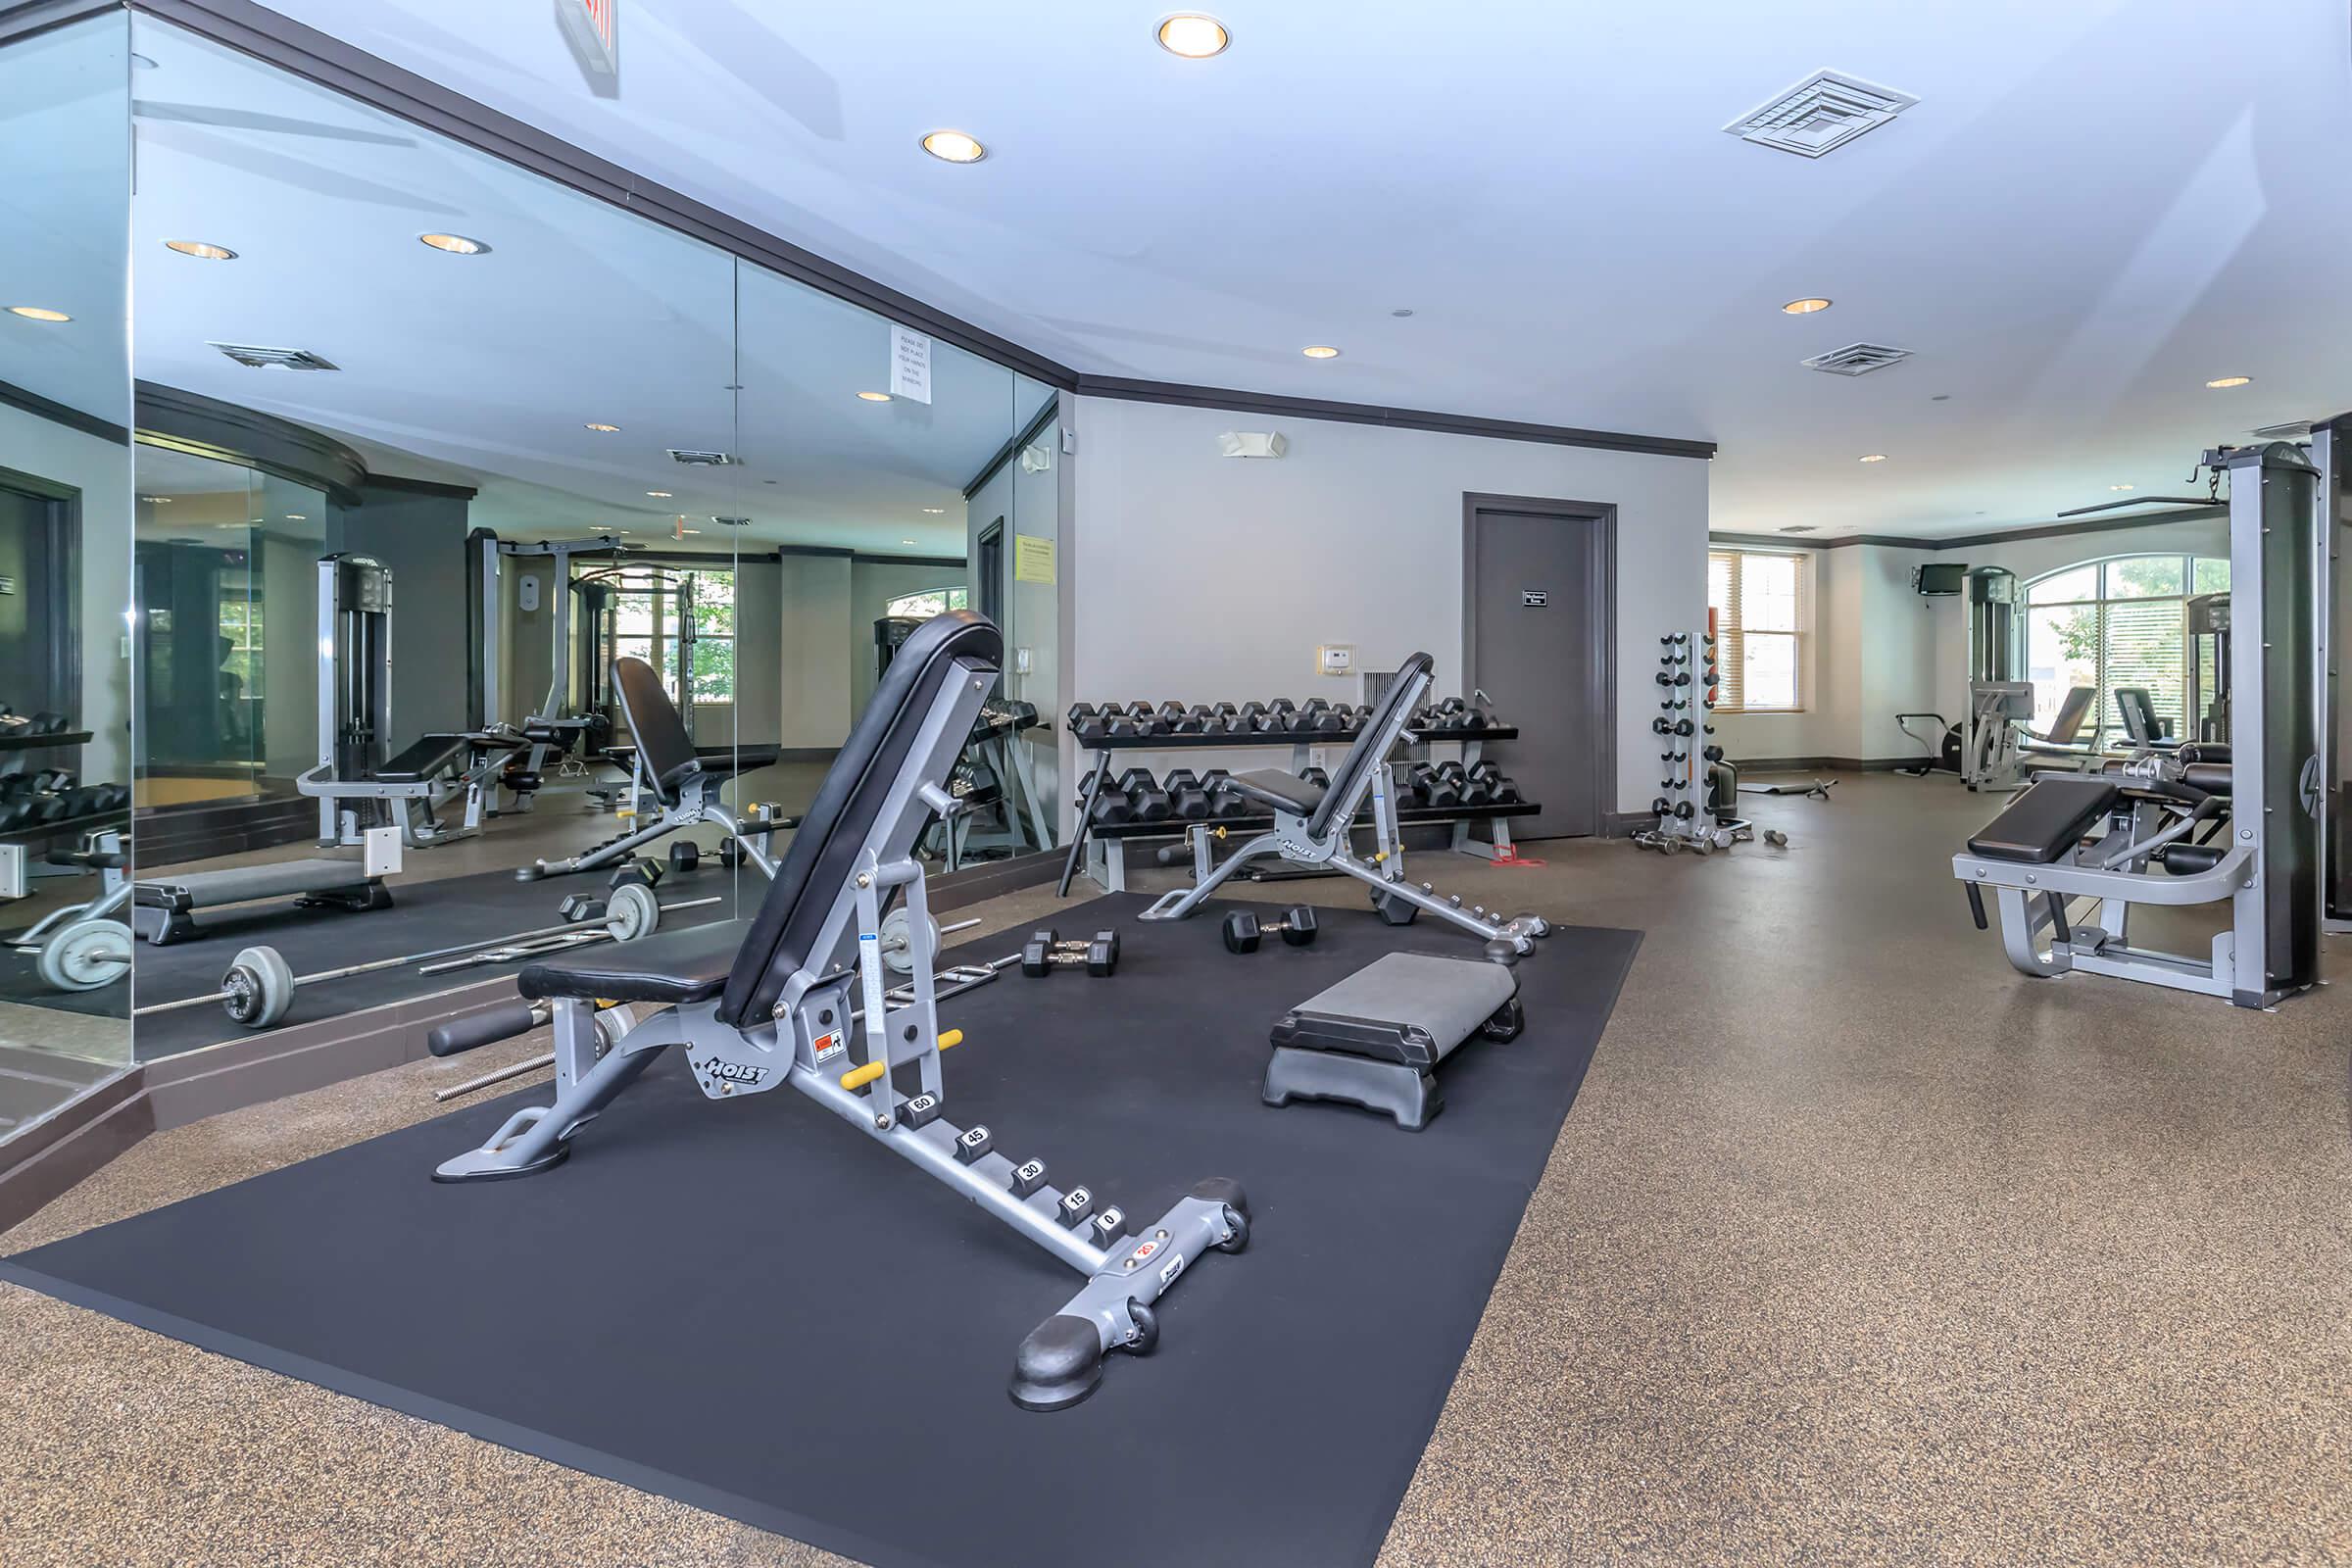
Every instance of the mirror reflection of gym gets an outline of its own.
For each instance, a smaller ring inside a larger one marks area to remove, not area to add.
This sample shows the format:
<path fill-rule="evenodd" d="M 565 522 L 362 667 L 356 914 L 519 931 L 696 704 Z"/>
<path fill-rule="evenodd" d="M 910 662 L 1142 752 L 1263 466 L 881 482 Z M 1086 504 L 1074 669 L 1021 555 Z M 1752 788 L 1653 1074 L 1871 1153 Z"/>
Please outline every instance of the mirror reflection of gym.
<path fill-rule="evenodd" d="M 38 1136 L 61 1108 L 118 1077 L 131 1057 L 129 945 L 121 917 L 132 865 L 130 671 L 124 652 L 130 535 L 129 398 L 124 285 L 130 58 L 127 18 L 114 12 L 0 45 L 0 230 L 8 234 L 6 313 L 0 315 L 0 1141 Z"/>
<path fill-rule="evenodd" d="M 508 975 L 531 957 L 732 916 L 749 908 L 890 653 L 875 629 L 985 600 L 1020 643 L 956 774 L 959 810 L 925 836 L 925 854 L 955 865 L 1050 845 L 1056 737 L 1025 694 L 1054 690 L 1058 612 L 1054 582 L 1016 569 L 1015 538 L 1054 538 L 1060 481 L 1055 392 L 947 344 L 930 344 L 928 387 L 893 390 L 894 328 L 884 318 L 143 17 L 136 24 L 162 113 L 141 117 L 133 231 L 138 374 L 139 811 L 151 839 L 130 909 L 144 977 L 139 1054 L 155 1057 Z"/>

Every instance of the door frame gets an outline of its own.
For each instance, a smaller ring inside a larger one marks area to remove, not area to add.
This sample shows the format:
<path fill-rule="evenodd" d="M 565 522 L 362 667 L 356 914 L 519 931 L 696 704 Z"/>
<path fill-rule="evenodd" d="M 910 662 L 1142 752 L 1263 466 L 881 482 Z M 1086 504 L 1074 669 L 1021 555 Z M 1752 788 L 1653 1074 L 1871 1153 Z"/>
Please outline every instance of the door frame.
<path fill-rule="evenodd" d="M 1465 491 L 1462 515 L 1462 634 L 1461 657 L 1465 697 L 1479 687 L 1475 656 L 1478 626 L 1476 570 L 1479 514 L 1483 511 L 1507 512 L 1594 524 L 1595 556 L 1587 610 L 1596 640 L 1590 659 L 1589 710 L 1600 715 L 1600 742 L 1594 758 L 1597 785 L 1593 838 L 1610 837 L 1618 817 L 1618 707 L 1616 605 L 1618 510 L 1616 504 Z"/>
<path fill-rule="evenodd" d="M 44 674 L 59 709 L 78 729 L 83 711 L 81 677 L 83 628 L 77 612 L 80 604 L 82 493 L 78 487 L 0 466 L 0 487 L 46 505 L 47 583 L 38 586 L 47 595 L 44 610 L 51 635 Z"/>

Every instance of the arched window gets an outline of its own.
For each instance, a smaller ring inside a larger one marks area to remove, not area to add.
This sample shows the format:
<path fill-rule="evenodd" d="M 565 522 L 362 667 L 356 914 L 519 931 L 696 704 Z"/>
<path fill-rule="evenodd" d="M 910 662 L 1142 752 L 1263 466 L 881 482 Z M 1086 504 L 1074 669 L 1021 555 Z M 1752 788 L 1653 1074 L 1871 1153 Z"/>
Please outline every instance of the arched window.
<path fill-rule="evenodd" d="M 2169 719 L 2175 735 L 2187 733 L 2182 690 L 2185 668 L 2184 600 L 2190 596 L 2230 591 L 2229 559 L 2182 554 L 2141 554 L 2082 563 L 2036 577 L 2027 584 L 2026 674 L 2034 684 L 2036 724 L 2047 724 L 2071 687 L 2089 686 L 2097 690 L 2097 724 L 2101 741 L 2121 728 L 2114 693 L 2119 686 L 2146 688 L 2158 716 Z"/>

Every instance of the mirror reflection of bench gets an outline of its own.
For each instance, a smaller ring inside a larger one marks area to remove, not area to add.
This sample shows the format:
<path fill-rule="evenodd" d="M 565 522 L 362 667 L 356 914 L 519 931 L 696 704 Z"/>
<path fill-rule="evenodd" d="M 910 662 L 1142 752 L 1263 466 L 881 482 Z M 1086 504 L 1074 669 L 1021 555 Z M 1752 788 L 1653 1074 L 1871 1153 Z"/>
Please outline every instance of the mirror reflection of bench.
<path fill-rule="evenodd" d="M 767 835 L 799 826 L 799 819 L 765 809 L 739 815 L 724 804 L 723 789 L 747 763 L 742 752 L 708 752 L 698 749 L 658 672 L 644 660 L 625 655 L 612 662 L 612 693 L 622 723 L 636 743 L 629 752 L 630 781 L 622 833 L 581 854 L 556 859 L 540 859 L 515 871 L 522 882 L 600 869 L 629 859 L 643 847 L 682 829 L 706 824 L 720 827 L 735 850 L 721 858 L 747 858 L 769 877 L 776 870 Z"/>

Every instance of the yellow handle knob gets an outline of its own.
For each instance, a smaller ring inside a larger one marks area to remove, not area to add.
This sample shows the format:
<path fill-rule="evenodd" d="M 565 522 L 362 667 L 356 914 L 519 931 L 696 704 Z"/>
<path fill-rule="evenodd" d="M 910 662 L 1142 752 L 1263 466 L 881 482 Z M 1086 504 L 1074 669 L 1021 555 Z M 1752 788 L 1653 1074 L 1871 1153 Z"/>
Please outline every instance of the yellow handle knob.
<path fill-rule="evenodd" d="M 887 1062 L 874 1061 L 853 1069 L 843 1074 L 840 1080 L 842 1087 L 849 1090 L 860 1089 L 882 1077 L 887 1072 Z"/>
<path fill-rule="evenodd" d="M 938 1041 L 938 1049 L 943 1052 L 962 1042 L 963 1036 L 961 1029 L 953 1029 L 940 1034 Z"/>

